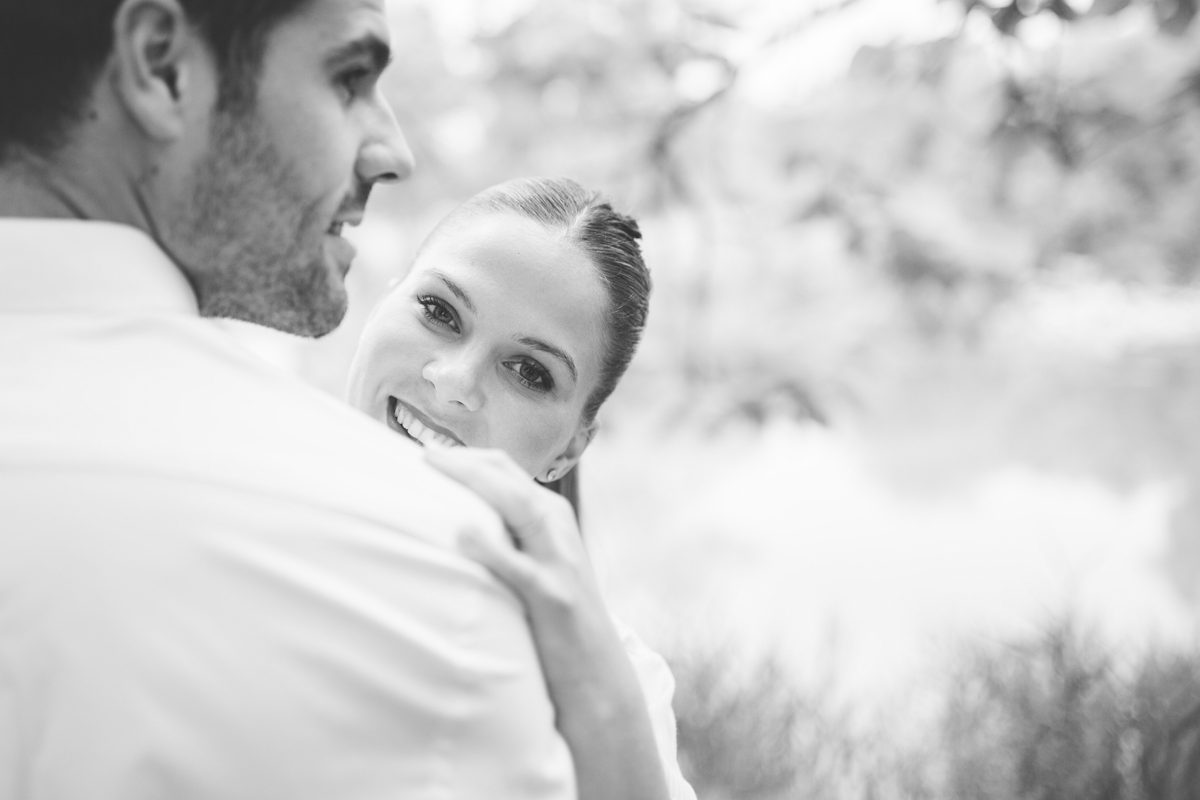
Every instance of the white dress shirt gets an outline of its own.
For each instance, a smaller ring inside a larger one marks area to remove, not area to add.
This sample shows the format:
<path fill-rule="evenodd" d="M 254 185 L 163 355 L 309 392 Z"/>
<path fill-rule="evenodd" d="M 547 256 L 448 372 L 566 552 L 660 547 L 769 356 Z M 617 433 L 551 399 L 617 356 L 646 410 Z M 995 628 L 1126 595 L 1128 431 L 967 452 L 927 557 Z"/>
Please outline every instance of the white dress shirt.
<path fill-rule="evenodd" d="M 484 570 L 455 551 L 456 534 L 469 525 L 502 536 L 499 520 L 477 498 L 425 466 L 417 449 L 353 410 L 257 360 L 213 323 L 199 318 L 190 286 L 151 240 L 135 229 L 97 222 L 0 219 L 0 800 L 312 800 L 574 798 L 570 753 L 554 727 L 554 715 L 519 602 Z"/>

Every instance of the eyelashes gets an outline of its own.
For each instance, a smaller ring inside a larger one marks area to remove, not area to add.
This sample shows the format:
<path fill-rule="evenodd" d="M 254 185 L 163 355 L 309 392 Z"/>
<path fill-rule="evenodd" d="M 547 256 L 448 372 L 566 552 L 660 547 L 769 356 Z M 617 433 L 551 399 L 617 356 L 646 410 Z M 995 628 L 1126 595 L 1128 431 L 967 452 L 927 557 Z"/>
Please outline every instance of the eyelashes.
<path fill-rule="evenodd" d="M 510 362 L 505 362 L 505 366 L 509 368 L 521 384 L 535 391 L 546 393 L 554 389 L 554 381 L 548 370 L 536 361 L 531 359 L 520 359 Z"/>
<path fill-rule="evenodd" d="M 449 306 L 442 300 L 431 295 L 417 296 L 418 302 L 427 321 L 435 325 L 447 328 L 456 333 L 461 332 L 457 317 Z"/>
<path fill-rule="evenodd" d="M 336 76 L 335 81 L 340 91 L 344 92 L 344 100 L 350 101 L 368 94 L 378 75 L 376 71 L 366 65 L 350 66 Z"/>
<path fill-rule="evenodd" d="M 535 359 L 527 357 L 520 357 L 503 361 L 502 365 L 519 385 L 531 391 L 541 394 L 547 394 L 553 391 L 556 384 L 550 371 Z M 448 303 L 433 295 L 419 295 L 416 299 L 421 309 L 422 315 L 428 324 L 436 329 L 447 331 L 454 334 L 461 334 L 461 324 L 455 311 Z"/>

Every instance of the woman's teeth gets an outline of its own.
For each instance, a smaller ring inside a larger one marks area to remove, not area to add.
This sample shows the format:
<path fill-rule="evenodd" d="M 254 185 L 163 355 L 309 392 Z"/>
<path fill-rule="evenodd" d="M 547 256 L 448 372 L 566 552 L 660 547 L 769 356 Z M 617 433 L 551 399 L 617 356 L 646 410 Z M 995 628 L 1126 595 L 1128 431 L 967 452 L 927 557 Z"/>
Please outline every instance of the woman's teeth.
<path fill-rule="evenodd" d="M 394 416 L 397 423 L 414 439 L 423 445 L 432 444 L 448 447 L 459 446 L 459 442 L 438 432 L 431 430 L 419 420 L 405 407 L 397 403 Z"/>

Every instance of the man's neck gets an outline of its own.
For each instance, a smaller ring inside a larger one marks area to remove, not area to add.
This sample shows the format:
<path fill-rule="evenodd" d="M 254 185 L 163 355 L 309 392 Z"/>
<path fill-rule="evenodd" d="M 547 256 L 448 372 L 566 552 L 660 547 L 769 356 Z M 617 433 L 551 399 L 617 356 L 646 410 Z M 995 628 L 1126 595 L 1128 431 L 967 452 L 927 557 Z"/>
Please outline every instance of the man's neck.
<path fill-rule="evenodd" d="M 0 217 L 80 218 L 86 215 L 80 213 L 79 204 L 72 199 L 69 192 L 64 192 L 55 177 L 55 167 L 53 163 L 33 154 L 22 151 L 10 154 L 0 165 Z"/>
<path fill-rule="evenodd" d="M 110 196 L 108 203 L 96 201 L 96 192 L 89 191 L 87 179 L 92 176 L 75 168 L 68 153 L 61 153 L 50 159 L 28 151 L 19 151 L 0 162 L 0 218 L 92 219 L 137 224 L 135 220 L 115 212 Z"/>

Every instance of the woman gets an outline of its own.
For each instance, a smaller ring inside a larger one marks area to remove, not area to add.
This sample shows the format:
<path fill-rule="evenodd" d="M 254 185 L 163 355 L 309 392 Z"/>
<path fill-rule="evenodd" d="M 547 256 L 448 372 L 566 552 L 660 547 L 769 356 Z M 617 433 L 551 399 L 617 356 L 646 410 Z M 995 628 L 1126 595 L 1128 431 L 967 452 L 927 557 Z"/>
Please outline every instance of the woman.
<path fill-rule="evenodd" d="M 566 179 L 522 179 L 501 184 L 476 195 L 445 218 L 422 245 L 406 278 L 372 311 L 350 372 L 349 401 L 398 433 L 427 446 L 429 462 L 480 494 L 501 513 L 514 540 L 499 543 L 477 537 L 463 542 L 463 549 L 509 585 L 525 605 L 561 731 L 575 759 L 580 798 L 695 798 L 675 763 L 675 721 L 669 705 L 674 682 L 663 660 L 612 621 L 601 598 L 569 502 L 534 483 L 559 484 L 571 472 L 593 437 L 597 411 L 615 387 L 633 355 L 645 323 L 650 283 L 638 244 L 639 226 L 593 193 Z"/>

